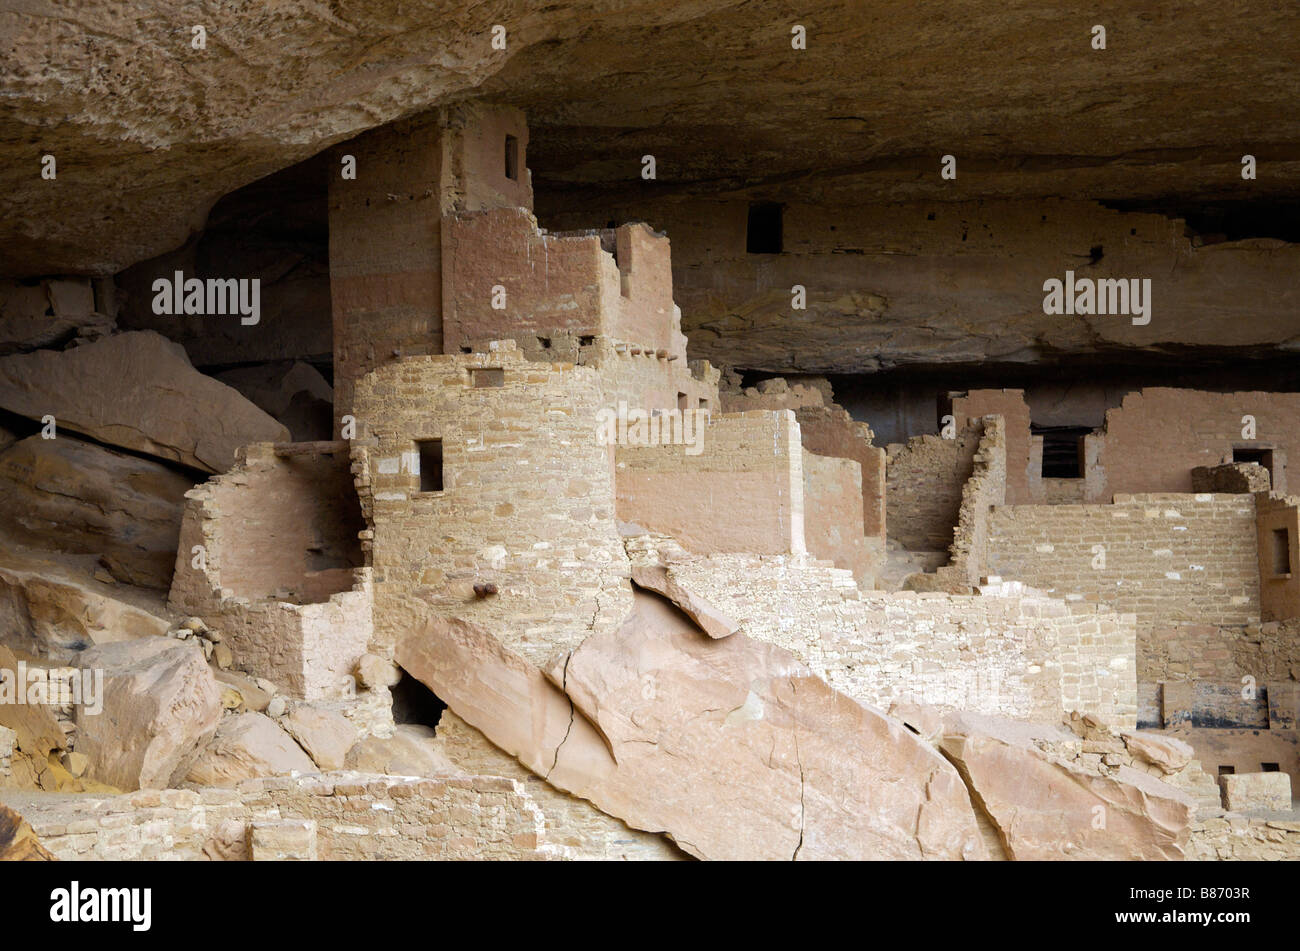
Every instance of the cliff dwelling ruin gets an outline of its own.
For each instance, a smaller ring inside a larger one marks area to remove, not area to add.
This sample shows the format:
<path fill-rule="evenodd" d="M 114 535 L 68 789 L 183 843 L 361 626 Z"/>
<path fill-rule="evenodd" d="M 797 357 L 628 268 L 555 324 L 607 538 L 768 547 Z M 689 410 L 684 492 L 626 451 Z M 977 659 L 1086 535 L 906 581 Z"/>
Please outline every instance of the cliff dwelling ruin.
<path fill-rule="evenodd" d="M 109 36 L 72 50 L 92 24 L 1 12 L 19 51 L 3 68 L 5 214 L 0 230 L 0 856 L 76 859 L 1216 860 L 1300 859 L 1300 445 L 1297 14 L 1273 9 L 1244 25 L 1208 3 L 1179 15 L 1108 15 L 1109 49 L 1076 23 L 1045 29 L 1025 3 L 991 6 L 951 37 L 899 6 L 881 10 L 868 63 L 852 4 L 824 3 L 801 24 L 771 3 L 556 5 L 494 25 L 457 10 L 348 0 L 327 20 L 210 13 L 204 47 L 140 21 L 159 60 L 137 71 L 167 94 L 209 92 L 186 108 L 124 77 L 110 103 L 89 77 L 53 89 L 49 66 L 127 71 L 128 50 Z M 1060 70 L 972 57 L 969 45 L 1044 32 L 1040 49 Z M 1170 98 L 1169 84 L 1197 87 L 1199 59 L 1221 62 L 1212 116 Z M 1173 50 L 1157 84 L 1134 56 L 1159 41 Z"/>

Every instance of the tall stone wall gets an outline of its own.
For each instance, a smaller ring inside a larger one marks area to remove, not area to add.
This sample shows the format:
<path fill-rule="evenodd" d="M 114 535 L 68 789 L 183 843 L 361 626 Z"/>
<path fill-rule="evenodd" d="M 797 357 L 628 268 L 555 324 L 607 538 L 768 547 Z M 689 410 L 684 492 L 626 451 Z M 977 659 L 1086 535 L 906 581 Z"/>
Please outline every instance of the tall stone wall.
<path fill-rule="evenodd" d="M 838 567 L 852 571 L 856 580 L 866 588 L 873 587 L 873 569 L 876 560 L 867 546 L 863 531 L 861 467 L 853 460 L 822 456 L 804 450 L 802 456 L 804 488 L 804 533 L 806 550 L 814 557 L 832 562 Z"/>
<path fill-rule="evenodd" d="M 532 188 L 526 165 L 528 130 L 522 111 L 483 103 L 454 106 L 374 130 L 336 148 L 329 178 L 330 291 L 334 330 L 335 417 L 350 413 L 353 385 L 365 372 L 400 355 L 439 353 L 444 349 L 444 215 L 499 209 L 532 209 Z M 506 136 L 514 139 L 516 178 L 506 176 Z M 356 178 L 342 178 L 341 161 L 346 154 L 356 159 Z"/>
<path fill-rule="evenodd" d="M 1217 393 L 1161 387 L 1128 394 L 1119 408 L 1107 411 L 1105 437 L 1099 461 L 1105 472 L 1108 493 L 1125 494 L 1192 491 L 1191 470 L 1233 461 L 1233 449 L 1273 450 L 1273 490 L 1286 492 L 1286 457 L 1292 453 L 1300 453 L 1300 393 L 1271 393 L 1261 392 Z M 1254 438 L 1243 436 L 1246 415 L 1254 418 Z"/>
<path fill-rule="evenodd" d="M 1041 474 L 1033 469 L 1031 461 L 1030 414 L 1022 389 L 983 389 L 952 395 L 952 415 L 959 424 L 967 419 L 996 415 L 1003 417 L 1005 429 L 1006 484 L 1006 504 L 1025 504 L 1042 501 Z"/>
<path fill-rule="evenodd" d="M 1007 473 L 1006 464 L 1005 426 L 1001 416 L 989 416 L 974 423 L 981 433 L 970 478 L 964 484 L 952 543 L 949 548 L 949 563 L 936 571 L 932 582 L 929 575 L 914 576 L 918 588 L 965 593 L 980 583 L 986 562 L 990 519 L 993 508 L 1005 502 Z"/>
<path fill-rule="evenodd" d="M 599 374 L 591 368 L 527 361 L 510 340 L 485 353 L 416 357 L 383 366 L 364 377 L 357 387 L 358 436 L 353 459 L 364 511 L 371 526 L 370 551 L 375 577 L 376 642 L 385 649 L 429 612 L 462 618 L 489 629 L 503 644 L 540 665 L 584 638 L 619 625 L 632 605 L 627 563 L 615 523 L 614 484 L 610 450 L 597 441 L 596 420 L 604 399 Z M 441 488 L 422 488 L 419 444 L 441 440 Z M 497 592 L 475 594 L 474 586 L 491 584 Z"/>
<path fill-rule="evenodd" d="M 887 449 L 886 501 L 888 537 L 913 550 L 943 551 L 950 547 L 959 518 L 964 487 L 973 472 L 982 429 L 977 426 L 966 425 L 958 430 L 953 439 L 928 434 L 910 439 L 907 444 L 891 444 Z"/>
<path fill-rule="evenodd" d="M 330 297 L 333 314 L 333 367 L 336 419 L 351 412 L 353 385 L 366 371 L 392 358 L 393 351 L 437 352 L 442 349 L 441 283 L 441 230 L 443 179 L 443 131 L 437 114 L 374 130 L 340 147 L 329 180 Z M 354 155 L 358 173 L 355 180 L 343 179 L 339 171 L 343 155 Z"/>
<path fill-rule="evenodd" d="M 618 446 L 615 453 L 619 520 L 676 537 L 686 549 L 703 553 L 749 551 L 767 555 L 805 551 L 804 517 L 805 513 L 803 464 L 798 425 L 791 411 L 715 415 L 703 433 L 701 452 L 691 455 L 685 445 Z"/>
<path fill-rule="evenodd" d="M 829 398 L 830 386 L 823 381 L 825 390 L 798 383 L 790 386 L 785 379 L 775 378 L 749 388 L 732 387 L 720 392 L 723 411 L 730 413 L 763 410 L 792 409 L 799 424 L 804 448 L 819 455 L 853 460 L 859 463 L 862 476 L 862 499 L 864 534 L 882 544 L 886 534 L 885 450 L 872 444 L 873 437 L 870 427 L 852 419 L 848 413 Z"/>
<path fill-rule="evenodd" d="M 1160 495 L 1118 496 L 1112 505 L 1007 506 L 994 509 L 990 524 L 987 573 L 1023 582 L 1076 605 L 1105 605 L 1137 615 L 1143 679 L 1166 667 L 1169 644 L 1177 641 L 1161 633 L 1188 624 L 1230 627 L 1259 623 L 1260 601 L 1254 497 L 1238 495 Z M 1227 643 L 1205 648 L 1229 659 Z"/>

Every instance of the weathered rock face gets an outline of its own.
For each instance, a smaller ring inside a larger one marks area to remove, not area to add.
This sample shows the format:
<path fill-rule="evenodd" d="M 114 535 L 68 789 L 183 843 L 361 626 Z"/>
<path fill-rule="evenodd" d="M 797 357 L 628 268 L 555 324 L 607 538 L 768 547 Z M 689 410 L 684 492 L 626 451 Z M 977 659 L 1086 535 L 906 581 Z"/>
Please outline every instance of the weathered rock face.
<path fill-rule="evenodd" d="M 331 438 L 332 422 L 333 391 L 321 374 L 310 365 L 300 361 L 282 361 L 231 370 L 215 374 L 215 378 L 236 390 L 287 428 L 295 442 L 323 441 Z"/>
<path fill-rule="evenodd" d="M 4 805 L 0 805 L 0 861 L 53 861 L 54 857 L 42 846 L 28 823 L 18 814 Z"/>
<path fill-rule="evenodd" d="M 82 669 L 104 669 L 102 712 L 94 713 L 87 705 L 77 707 L 78 751 L 89 756 L 92 777 L 123 790 L 165 787 L 218 725 L 222 712 L 220 692 L 201 651 L 192 643 L 163 638 L 148 638 L 87 649 L 76 660 Z"/>
<path fill-rule="evenodd" d="M 312 761 L 284 730 L 265 714 L 249 712 L 225 717 L 211 738 L 201 750 L 185 775 L 186 780 L 201 786 L 233 786 L 246 779 L 265 776 L 286 775 L 292 772 L 309 773 L 317 771 Z"/>
<path fill-rule="evenodd" d="M 733 859 L 898 858 L 984 858 L 968 795 L 957 773 L 932 749 L 898 723 L 837 693 L 783 650 L 737 634 L 711 640 L 661 598 L 638 593 L 634 611 L 620 631 L 587 639 L 548 679 L 476 625 L 436 619 L 398 644 L 397 661 L 447 702 L 448 707 L 553 785 L 588 799 L 635 828 L 666 832 L 687 852 L 699 857 Z"/>
<path fill-rule="evenodd" d="M 79 650 L 99 644 L 165 634 L 170 624 L 161 598 L 151 598 L 144 592 L 101 581 L 60 562 L 14 553 L 0 553 L 0 639 L 12 648 L 56 661 L 69 661 Z"/>
<path fill-rule="evenodd" d="M 1256 186 L 1261 197 L 1295 186 L 1296 76 L 1275 66 L 1298 60 L 1294 12 L 1282 6 L 1249 16 L 1204 0 L 1165 13 L 1120 9 L 1107 13 L 1108 50 L 1093 50 L 1088 22 L 1048 18 L 1029 0 L 963 8 L 955 20 L 935 21 L 904 2 L 875 7 L 868 18 L 850 0 L 832 0 L 798 21 L 807 29 L 807 49 L 792 49 L 793 14 L 776 0 L 691 0 L 674 4 L 583 0 L 484 12 L 446 1 L 413 7 L 390 0 L 345 0 L 325 13 L 298 0 L 262 12 L 208 10 L 206 49 L 193 49 L 193 15 L 151 0 L 124 7 L 89 8 L 58 20 L 25 10 L 6 11 L 1 29 L 14 49 L 3 83 L 0 183 L 10 201 L 0 240 L 12 248 L 2 267 L 11 274 L 112 271 L 182 244 L 218 196 L 371 127 L 474 89 L 527 108 L 540 135 L 534 164 L 565 184 L 625 183 L 638 178 L 640 155 L 657 155 L 660 190 L 802 178 L 811 190 L 857 172 L 878 201 L 910 195 L 1075 194 L 1107 188 L 1116 194 L 1230 189 L 1242 147 L 1215 147 L 1223 141 L 1269 144 L 1273 162 Z M 945 152 L 960 156 L 960 178 L 941 182 L 937 162 Z M 498 22 L 508 33 L 507 50 L 491 49 L 491 27 Z M 58 159 L 58 179 L 41 179 L 41 154 Z M 1255 53 L 1260 36 L 1270 37 L 1273 56 Z M 1139 51 L 1160 50 L 1158 73 Z M 95 208 L 95 214 L 65 214 L 67 208 Z"/>
<path fill-rule="evenodd" d="M 52 414 L 58 425 L 101 441 L 211 472 L 221 472 L 233 465 L 235 448 L 252 442 L 289 440 L 287 430 L 230 388 L 194 370 L 182 347 L 153 332 L 123 333 L 67 351 L 43 351 L 0 358 L 0 408 L 37 420 Z"/>
<path fill-rule="evenodd" d="M 1053 748 L 1075 744 L 1075 736 L 1062 728 L 962 713 L 946 717 L 940 747 L 957 766 L 970 787 L 976 803 L 995 824 L 1009 858 L 1020 860 L 1074 859 L 1079 860 L 1166 860 L 1183 858 L 1188 829 L 1194 813 L 1194 802 L 1180 790 L 1125 765 L 1111 776 L 1085 770 L 1052 753 Z"/>
<path fill-rule="evenodd" d="M 90 337 L 108 332 L 115 326 L 112 317 L 96 310 L 95 290 L 91 280 L 84 279 L 52 279 L 34 283 L 0 281 L 0 355 L 54 345 L 79 336 Z"/>
<path fill-rule="evenodd" d="M 48 440 L 38 435 L 23 440 L 0 453 L 0 516 L 10 538 L 37 548 L 57 546 L 64 553 L 101 555 L 106 568 L 117 581 L 165 590 L 171 583 L 185 494 L 194 484 L 192 479 L 161 464 L 110 450 L 70 436 Z"/>

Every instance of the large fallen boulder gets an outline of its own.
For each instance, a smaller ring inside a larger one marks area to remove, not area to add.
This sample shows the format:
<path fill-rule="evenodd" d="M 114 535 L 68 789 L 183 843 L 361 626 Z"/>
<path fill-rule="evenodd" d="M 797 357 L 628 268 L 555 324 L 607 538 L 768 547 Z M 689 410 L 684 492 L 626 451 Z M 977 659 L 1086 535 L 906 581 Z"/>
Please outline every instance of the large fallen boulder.
<path fill-rule="evenodd" d="M 1187 767 L 1193 759 L 1194 751 L 1191 745 L 1175 737 L 1145 731 L 1120 734 L 1128 751 L 1140 760 L 1157 767 L 1164 774 L 1175 773 Z"/>
<path fill-rule="evenodd" d="M 89 757 L 89 776 L 125 791 L 146 788 L 166 788 L 217 727 L 222 715 L 221 692 L 196 643 L 165 638 L 146 638 L 94 647 L 81 653 L 75 661 L 80 668 L 103 672 L 102 711 L 85 704 L 76 707 L 77 751 Z"/>
<path fill-rule="evenodd" d="M 1085 768 L 1083 757 L 1070 758 L 1083 745 L 1077 736 L 1060 726 L 1034 724 L 969 713 L 947 714 L 939 746 L 961 772 L 976 804 L 994 824 L 1009 858 L 1020 860 L 1078 859 L 1085 860 L 1182 860 L 1195 806 L 1185 793 L 1145 773 L 1123 764 L 1110 773 Z"/>
<path fill-rule="evenodd" d="M 98 580 L 72 563 L 41 557 L 34 553 L 5 552 L 0 552 L 0 643 L 32 655 L 67 663 L 81 650 L 94 645 L 166 634 L 170 624 L 162 596 L 149 597 L 152 592 Z"/>
<path fill-rule="evenodd" d="M 186 781 L 202 786 L 231 787 L 246 779 L 293 773 L 313 773 L 318 771 L 312 761 L 284 730 L 265 714 L 249 712 L 226 717 L 192 763 L 185 776 Z"/>
<path fill-rule="evenodd" d="M 428 777 L 453 775 L 459 772 L 439 749 L 433 728 L 418 724 L 398 724 L 389 736 L 381 736 L 372 734 L 355 743 L 346 755 L 345 768 L 361 772 L 405 776 Z"/>
<path fill-rule="evenodd" d="M 74 437 L 46 439 L 36 435 L 20 441 L 0 453 L 0 518 L 8 535 L 24 545 L 70 553 L 99 555 L 114 578 L 125 583 L 165 589 L 170 585 L 175 560 L 185 496 L 195 481 L 160 463 L 104 448 Z"/>
<path fill-rule="evenodd" d="M 397 645 L 397 662 L 445 701 L 449 708 L 553 785 L 586 799 L 635 828 L 666 833 L 692 856 L 722 859 L 949 859 L 986 857 L 968 794 L 952 765 L 898 722 L 835 691 L 782 649 L 738 634 L 713 640 L 661 597 L 637 591 L 633 611 L 619 631 L 589 638 L 548 678 L 482 628 L 464 621 L 432 618 Z"/>
<path fill-rule="evenodd" d="M 288 430 L 231 388 L 195 370 L 181 346 L 150 330 L 117 334 L 67 351 L 44 350 L 0 358 L 0 408 L 37 420 L 50 414 L 62 428 L 87 435 L 97 440 L 210 472 L 223 472 L 233 464 L 236 447 L 255 442 L 281 442 L 289 440 Z"/>
<path fill-rule="evenodd" d="M 298 704 L 281 720 L 281 725 L 322 771 L 343 769 L 348 753 L 358 739 L 358 730 L 348 719 L 336 712 L 305 704 Z"/>

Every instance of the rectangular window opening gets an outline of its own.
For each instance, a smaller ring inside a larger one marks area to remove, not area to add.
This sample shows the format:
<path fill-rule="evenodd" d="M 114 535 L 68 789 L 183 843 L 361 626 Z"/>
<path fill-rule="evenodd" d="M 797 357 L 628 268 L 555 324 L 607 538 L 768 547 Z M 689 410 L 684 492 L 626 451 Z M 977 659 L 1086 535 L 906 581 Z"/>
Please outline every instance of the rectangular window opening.
<path fill-rule="evenodd" d="M 1280 764 L 1275 762 L 1265 762 L 1261 764 L 1261 772 L 1280 772 Z"/>
<path fill-rule="evenodd" d="M 689 398 L 687 394 L 680 391 L 677 395 L 677 405 L 679 410 L 684 410 L 689 408 Z"/>
<path fill-rule="evenodd" d="M 1290 574 L 1292 561 L 1291 552 L 1290 532 L 1286 527 L 1272 530 L 1271 534 L 1272 568 L 1272 573 L 1277 576 Z"/>
<path fill-rule="evenodd" d="M 1084 477 L 1084 437 L 1093 431 L 1088 427 L 1031 425 L 1031 434 L 1043 437 L 1042 467 L 1041 472 L 1042 478 L 1065 479 L 1080 479 Z"/>
<path fill-rule="evenodd" d="M 505 148 L 504 152 L 505 164 L 505 175 L 507 179 L 514 180 L 518 180 L 518 138 L 512 135 L 505 136 Z"/>
<path fill-rule="evenodd" d="M 419 470 L 420 492 L 443 492 L 443 450 L 441 438 L 431 440 L 417 440 L 416 444 L 419 462 Z"/>
<path fill-rule="evenodd" d="M 1220 765 L 1218 768 L 1218 775 L 1222 776 L 1225 775 L 1235 775 L 1235 767 L 1230 765 Z"/>
<path fill-rule="evenodd" d="M 756 202 L 750 204 L 748 212 L 747 233 L 747 252 L 751 254 L 780 254 L 783 249 L 783 206 L 776 203 Z"/>
<path fill-rule="evenodd" d="M 504 386 L 504 368 L 475 368 L 472 370 L 473 388 L 500 387 Z"/>

